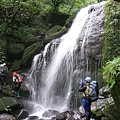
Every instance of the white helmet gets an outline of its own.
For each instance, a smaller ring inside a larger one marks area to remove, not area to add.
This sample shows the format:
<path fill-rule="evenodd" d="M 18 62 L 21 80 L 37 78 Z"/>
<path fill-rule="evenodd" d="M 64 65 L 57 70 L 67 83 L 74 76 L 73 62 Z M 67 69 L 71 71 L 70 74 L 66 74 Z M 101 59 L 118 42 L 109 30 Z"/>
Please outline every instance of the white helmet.
<path fill-rule="evenodd" d="M 85 80 L 86 82 L 90 83 L 92 79 L 90 78 L 92 77 L 86 77 Z"/>

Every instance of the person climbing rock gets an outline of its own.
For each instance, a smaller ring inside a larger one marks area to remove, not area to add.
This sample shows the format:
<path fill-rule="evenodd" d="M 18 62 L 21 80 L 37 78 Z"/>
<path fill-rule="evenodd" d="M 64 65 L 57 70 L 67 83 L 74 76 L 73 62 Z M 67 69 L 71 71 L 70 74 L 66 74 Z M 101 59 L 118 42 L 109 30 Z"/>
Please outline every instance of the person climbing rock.
<path fill-rule="evenodd" d="M 9 73 L 8 68 L 6 64 L 7 63 L 2 63 L 4 64 L 0 64 L 0 74 L 1 86 L 2 84 L 4 89 L 8 83 L 8 71 Z"/>
<path fill-rule="evenodd" d="M 79 91 L 82 92 L 83 92 L 82 103 L 83 107 L 85 112 L 86 120 L 90 120 L 91 116 L 91 112 L 92 114 L 91 109 L 91 103 L 97 100 L 98 100 L 98 88 L 97 83 L 96 81 L 96 86 L 95 86 L 92 85 L 91 83 L 92 79 L 90 77 L 86 77 L 84 81 L 80 82 L 80 84 Z M 97 90 L 93 89 L 93 87 L 95 88 L 96 87 L 96 89 Z M 95 80 L 94 83 L 95 84 Z"/>
<path fill-rule="evenodd" d="M 8 73 L 9 71 L 7 66 L 6 63 L 3 63 L 3 67 L 2 76 L 3 76 L 4 84 L 7 85 L 8 83 Z"/>
<path fill-rule="evenodd" d="M 19 98 L 20 96 L 19 97 L 19 92 L 22 82 L 23 84 L 22 76 L 19 74 L 15 72 L 13 72 L 12 77 L 13 75 L 13 79 L 14 87 L 13 85 L 14 89 L 14 97 Z"/>
<path fill-rule="evenodd" d="M 43 47 L 43 43 L 46 37 L 46 33 L 45 32 L 41 32 L 39 35 L 38 37 L 37 35 L 37 41 L 41 42 L 41 43 Z"/>
<path fill-rule="evenodd" d="M 2 89 L 2 74 L 0 70 L 0 92 Z"/>

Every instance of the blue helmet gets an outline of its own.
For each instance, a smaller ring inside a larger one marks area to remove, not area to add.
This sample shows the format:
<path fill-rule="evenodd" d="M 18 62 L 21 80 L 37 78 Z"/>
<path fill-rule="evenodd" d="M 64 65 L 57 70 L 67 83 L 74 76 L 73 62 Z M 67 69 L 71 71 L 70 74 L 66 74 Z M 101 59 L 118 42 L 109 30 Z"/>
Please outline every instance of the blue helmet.
<path fill-rule="evenodd" d="M 86 77 L 85 80 L 86 82 L 90 83 L 92 79 L 90 77 Z"/>

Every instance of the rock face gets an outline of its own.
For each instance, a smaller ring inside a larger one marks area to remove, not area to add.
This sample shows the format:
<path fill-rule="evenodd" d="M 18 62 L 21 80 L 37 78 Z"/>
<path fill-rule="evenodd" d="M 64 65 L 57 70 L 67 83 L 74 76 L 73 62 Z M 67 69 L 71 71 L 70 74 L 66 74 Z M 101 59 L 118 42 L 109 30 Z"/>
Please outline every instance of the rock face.
<path fill-rule="evenodd" d="M 102 41 L 104 34 L 104 28 L 103 24 L 105 19 L 105 15 L 104 11 L 105 3 L 107 2 L 103 2 L 100 4 L 95 5 L 97 6 L 91 6 L 91 7 L 88 12 L 89 14 L 89 15 L 82 30 L 82 32 L 80 36 L 79 35 L 78 46 L 76 53 L 75 53 L 77 64 L 77 68 L 74 72 L 74 77 L 73 75 L 74 83 L 74 84 L 79 85 L 79 81 L 83 79 L 84 79 L 85 75 L 89 76 L 89 75 L 93 78 L 91 79 L 96 79 L 99 83 L 99 85 L 101 85 L 102 77 L 101 73 L 99 72 L 99 68 L 101 68 L 102 64 L 101 65 L 102 59 Z M 78 103 L 79 99 L 80 99 L 81 93 L 78 93 L 78 87 L 74 87 L 72 100 L 73 102 L 74 103 L 70 105 L 78 108 L 79 104 L 77 104 L 77 106 L 74 104 Z"/>
<path fill-rule="evenodd" d="M 22 61 L 22 66 L 27 66 L 31 64 L 33 57 L 40 49 L 40 45 L 41 46 L 39 42 L 37 42 L 33 44 L 25 49 L 23 54 Z"/>
<path fill-rule="evenodd" d="M 85 69 L 86 71 L 85 67 L 86 69 L 87 63 L 87 59 L 89 63 L 88 66 L 88 70 L 93 69 L 93 67 L 98 66 L 96 67 L 101 67 L 101 63 L 100 63 L 102 59 L 102 41 L 104 33 L 104 28 L 103 24 L 105 19 L 104 6 L 104 4 L 99 4 L 95 6 L 92 6 L 90 9 L 91 12 L 89 12 L 89 16 L 86 22 L 79 39 L 79 43 L 78 43 L 80 50 L 80 51 L 84 52 L 83 53 L 79 52 L 78 55 L 79 58 L 77 59 L 80 59 L 80 64 L 79 62 L 80 66 L 78 67 Z M 79 55 L 81 54 L 84 54 L 84 56 Z M 91 64 L 92 63 L 94 64 Z"/>

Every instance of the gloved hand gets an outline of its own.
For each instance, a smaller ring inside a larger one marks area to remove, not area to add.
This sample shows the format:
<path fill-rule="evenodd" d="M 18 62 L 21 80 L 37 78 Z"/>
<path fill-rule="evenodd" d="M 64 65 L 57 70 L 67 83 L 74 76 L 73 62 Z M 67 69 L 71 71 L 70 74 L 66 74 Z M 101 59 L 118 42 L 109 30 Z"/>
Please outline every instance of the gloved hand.
<path fill-rule="evenodd" d="M 81 80 L 80 85 L 81 88 L 82 86 L 83 88 L 84 84 Z"/>

